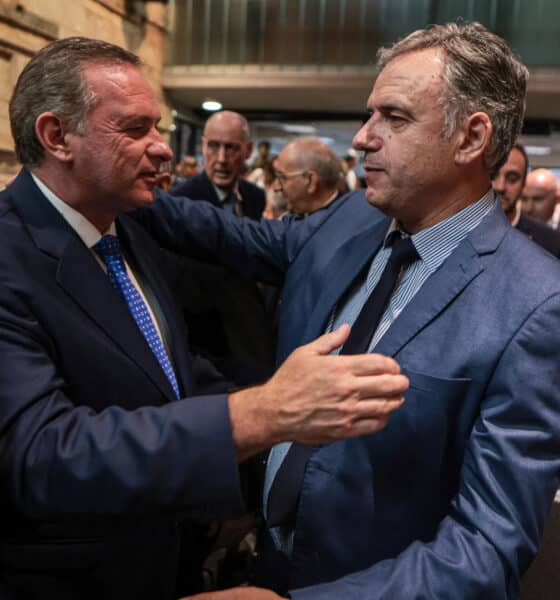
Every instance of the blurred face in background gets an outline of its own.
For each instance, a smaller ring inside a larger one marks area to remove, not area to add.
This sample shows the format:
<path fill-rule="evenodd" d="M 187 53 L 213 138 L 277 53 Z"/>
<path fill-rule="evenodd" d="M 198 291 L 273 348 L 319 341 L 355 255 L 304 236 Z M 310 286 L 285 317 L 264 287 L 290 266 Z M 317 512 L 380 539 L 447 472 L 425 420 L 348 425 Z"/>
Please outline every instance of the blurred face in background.
<path fill-rule="evenodd" d="M 507 216 L 515 212 L 516 203 L 520 196 L 525 182 L 525 175 L 527 167 L 524 156 L 518 148 L 513 148 L 510 153 L 505 164 L 501 168 L 492 182 L 493 187 L 500 201 L 502 208 Z"/>
<path fill-rule="evenodd" d="M 309 195 L 308 188 L 310 181 L 308 171 L 298 168 L 298 163 L 297 158 L 288 146 L 280 154 L 275 162 L 275 178 L 272 188 L 274 192 L 281 194 L 287 206 L 288 211 L 295 214 L 303 214 L 309 211 Z"/>
<path fill-rule="evenodd" d="M 536 169 L 528 174 L 521 196 L 521 205 L 523 212 L 533 219 L 545 224 L 550 220 L 555 210 L 557 199 L 556 193 L 557 189 L 557 184 L 555 175 L 550 171 L 546 169 Z"/>
<path fill-rule="evenodd" d="M 204 165 L 206 173 L 215 186 L 227 192 L 231 191 L 235 186 L 242 173 L 246 161 L 252 153 L 252 143 L 248 138 L 241 122 L 235 113 L 224 112 L 215 114 L 208 120 L 204 132 L 202 149 L 204 158 Z"/>

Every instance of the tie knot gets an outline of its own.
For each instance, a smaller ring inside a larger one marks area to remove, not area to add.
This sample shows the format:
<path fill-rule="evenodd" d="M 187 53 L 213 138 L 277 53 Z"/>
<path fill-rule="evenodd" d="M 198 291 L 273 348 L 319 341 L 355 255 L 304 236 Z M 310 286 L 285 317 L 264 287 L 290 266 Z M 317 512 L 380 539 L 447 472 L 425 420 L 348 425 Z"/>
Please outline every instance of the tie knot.
<path fill-rule="evenodd" d="M 392 251 L 389 259 L 396 267 L 405 267 L 416 261 L 419 257 L 416 249 L 410 237 L 402 238 L 400 231 L 394 231 L 388 239 L 390 245 L 392 240 Z"/>
<path fill-rule="evenodd" d="M 93 247 L 96 252 L 104 259 L 111 258 L 120 258 L 121 254 L 120 245 L 118 237 L 113 235 L 104 235 Z"/>

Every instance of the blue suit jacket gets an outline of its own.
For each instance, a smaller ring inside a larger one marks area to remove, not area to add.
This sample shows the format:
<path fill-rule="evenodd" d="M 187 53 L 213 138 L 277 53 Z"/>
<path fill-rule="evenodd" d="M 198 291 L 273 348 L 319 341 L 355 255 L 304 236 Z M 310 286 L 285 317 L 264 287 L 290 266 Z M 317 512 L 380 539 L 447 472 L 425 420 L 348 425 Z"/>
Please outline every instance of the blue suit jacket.
<path fill-rule="evenodd" d="M 405 403 L 380 433 L 318 447 L 308 462 L 301 492 L 291 562 L 277 565 L 270 585 L 287 588 L 297 599 L 432 598 L 517 598 L 520 576 L 534 556 L 558 482 L 560 459 L 560 267 L 557 260 L 512 228 L 497 205 L 427 281 L 376 346 L 378 352 L 395 357 L 411 380 Z M 145 224 L 165 243 L 182 243 L 183 249 L 201 248 L 262 278 L 284 283 L 280 320 L 279 363 L 296 347 L 320 336 L 336 303 L 380 246 L 390 221 L 367 203 L 360 191 L 305 219 L 255 223 L 233 218 L 202 203 L 170 202 L 162 195 L 152 210 L 144 213 Z"/>
<path fill-rule="evenodd" d="M 241 511 L 242 504 L 225 394 L 197 398 L 194 394 L 213 388 L 211 371 L 201 387 L 202 378 L 201 367 L 189 354 L 182 322 L 158 272 L 158 249 L 138 226 L 125 216 L 117 221 L 120 239 L 138 277 L 148 283 L 151 301 L 167 339 L 180 388 L 187 400 L 176 401 L 171 387 L 122 300 L 88 248 L 41 193 L 25 170 L 9 188 L 0 194 L 0 354 L 0 479 L 1 483 L 0 584 L 24 598 L 37 597 L 60 600 L 83 598 L 175 599 L 180 554 L 191 543 L 181 535 L 190 526 L 181 524 L 185 517 L 212 518 Z"/>

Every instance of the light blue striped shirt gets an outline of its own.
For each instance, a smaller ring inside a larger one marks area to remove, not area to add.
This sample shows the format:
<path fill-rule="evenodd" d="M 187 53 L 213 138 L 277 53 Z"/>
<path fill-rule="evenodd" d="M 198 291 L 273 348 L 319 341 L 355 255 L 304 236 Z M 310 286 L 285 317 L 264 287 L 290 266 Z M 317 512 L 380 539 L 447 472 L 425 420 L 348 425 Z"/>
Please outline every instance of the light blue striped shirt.
<path fill-rule="evenodd" d="M 493 207 L 495 199 L 491 188 L 481 199 L 441 222 L 410 236 L 419 255 L 419 259 L 403 270 L 371 341 L 369 351 L 372 352 L 377 344 L 393 322 L 420 289 L 430 275 L 436 271 L 473 229 L 477 226 Z M 344 305 L 335 307 L 327 326 L 327 332 L 335 329 L 344 323 L 353 324 L 371 292 L 377 284 L 391 254 L 391 247 L 384 244 L 372 261 L 367 278 L 356 283 Z M 265 515 L 269 491 L 277 471 L 291 446 L 291 442 L 284 442 L 272 448 L 267 464 L 263 494 Z M 289 555 L 293 545 L 293 531 L 288 532 L 278 528 L 271 528 L 271 534 L 278 548 Z M 398 223 L 393 219 L 386 234 L 385 241 L 392 230 L 398 229 Z"/>

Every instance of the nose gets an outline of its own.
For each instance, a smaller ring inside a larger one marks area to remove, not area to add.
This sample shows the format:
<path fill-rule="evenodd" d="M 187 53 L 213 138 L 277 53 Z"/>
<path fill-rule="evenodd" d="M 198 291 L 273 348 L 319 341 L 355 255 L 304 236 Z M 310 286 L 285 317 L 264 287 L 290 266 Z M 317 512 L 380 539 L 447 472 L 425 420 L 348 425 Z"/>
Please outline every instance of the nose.
<path fill-rule="evenodd" d="M 224 144 L 220 144 L 218 149 L 217 158 L 219 162 L 225 162 L 226 160 L 226 149 Z"/>
<path fill-rule="evenodd" d="M 352 144 L 355 149 L 359 151 L 370 151 L 377 152 L 381 147 L 382 143 L 380 138 L 376 132 L 376 126 L 373 115 L 363 125 L 354 136 Z"/>
<path fill-rule="evenodd" d="M 281 193 L 283 190 L 281 182 L 278 177 L 273 180 L 272 187 L 273 191 L 279 193 Z"/>
<path fill-rule="evenodd" d="M 522 201 L 521 203 L 522 209 L 524 213 L 530 216 L 533 214 L 534 210 L 534 205 L 531 199 L 522 197 Z"/>
<path fill-rule="evenodd" d="M 503 194 L 505 190 L 505 178 L 504 176 L 499 174 L 492 182 L 492 184 L 494 191 L 498 194 Z"/>
<path fill-rule="evenodd" d="M 153 142 L 148 146 L 147 151 L 148 155 L 153 158 L 157 158 L 163 162 L 172 160 L 173 156 L 173 152 L 167 143 L 163 139 L 159 133 L 158 134 L 160 139 Z"/>

